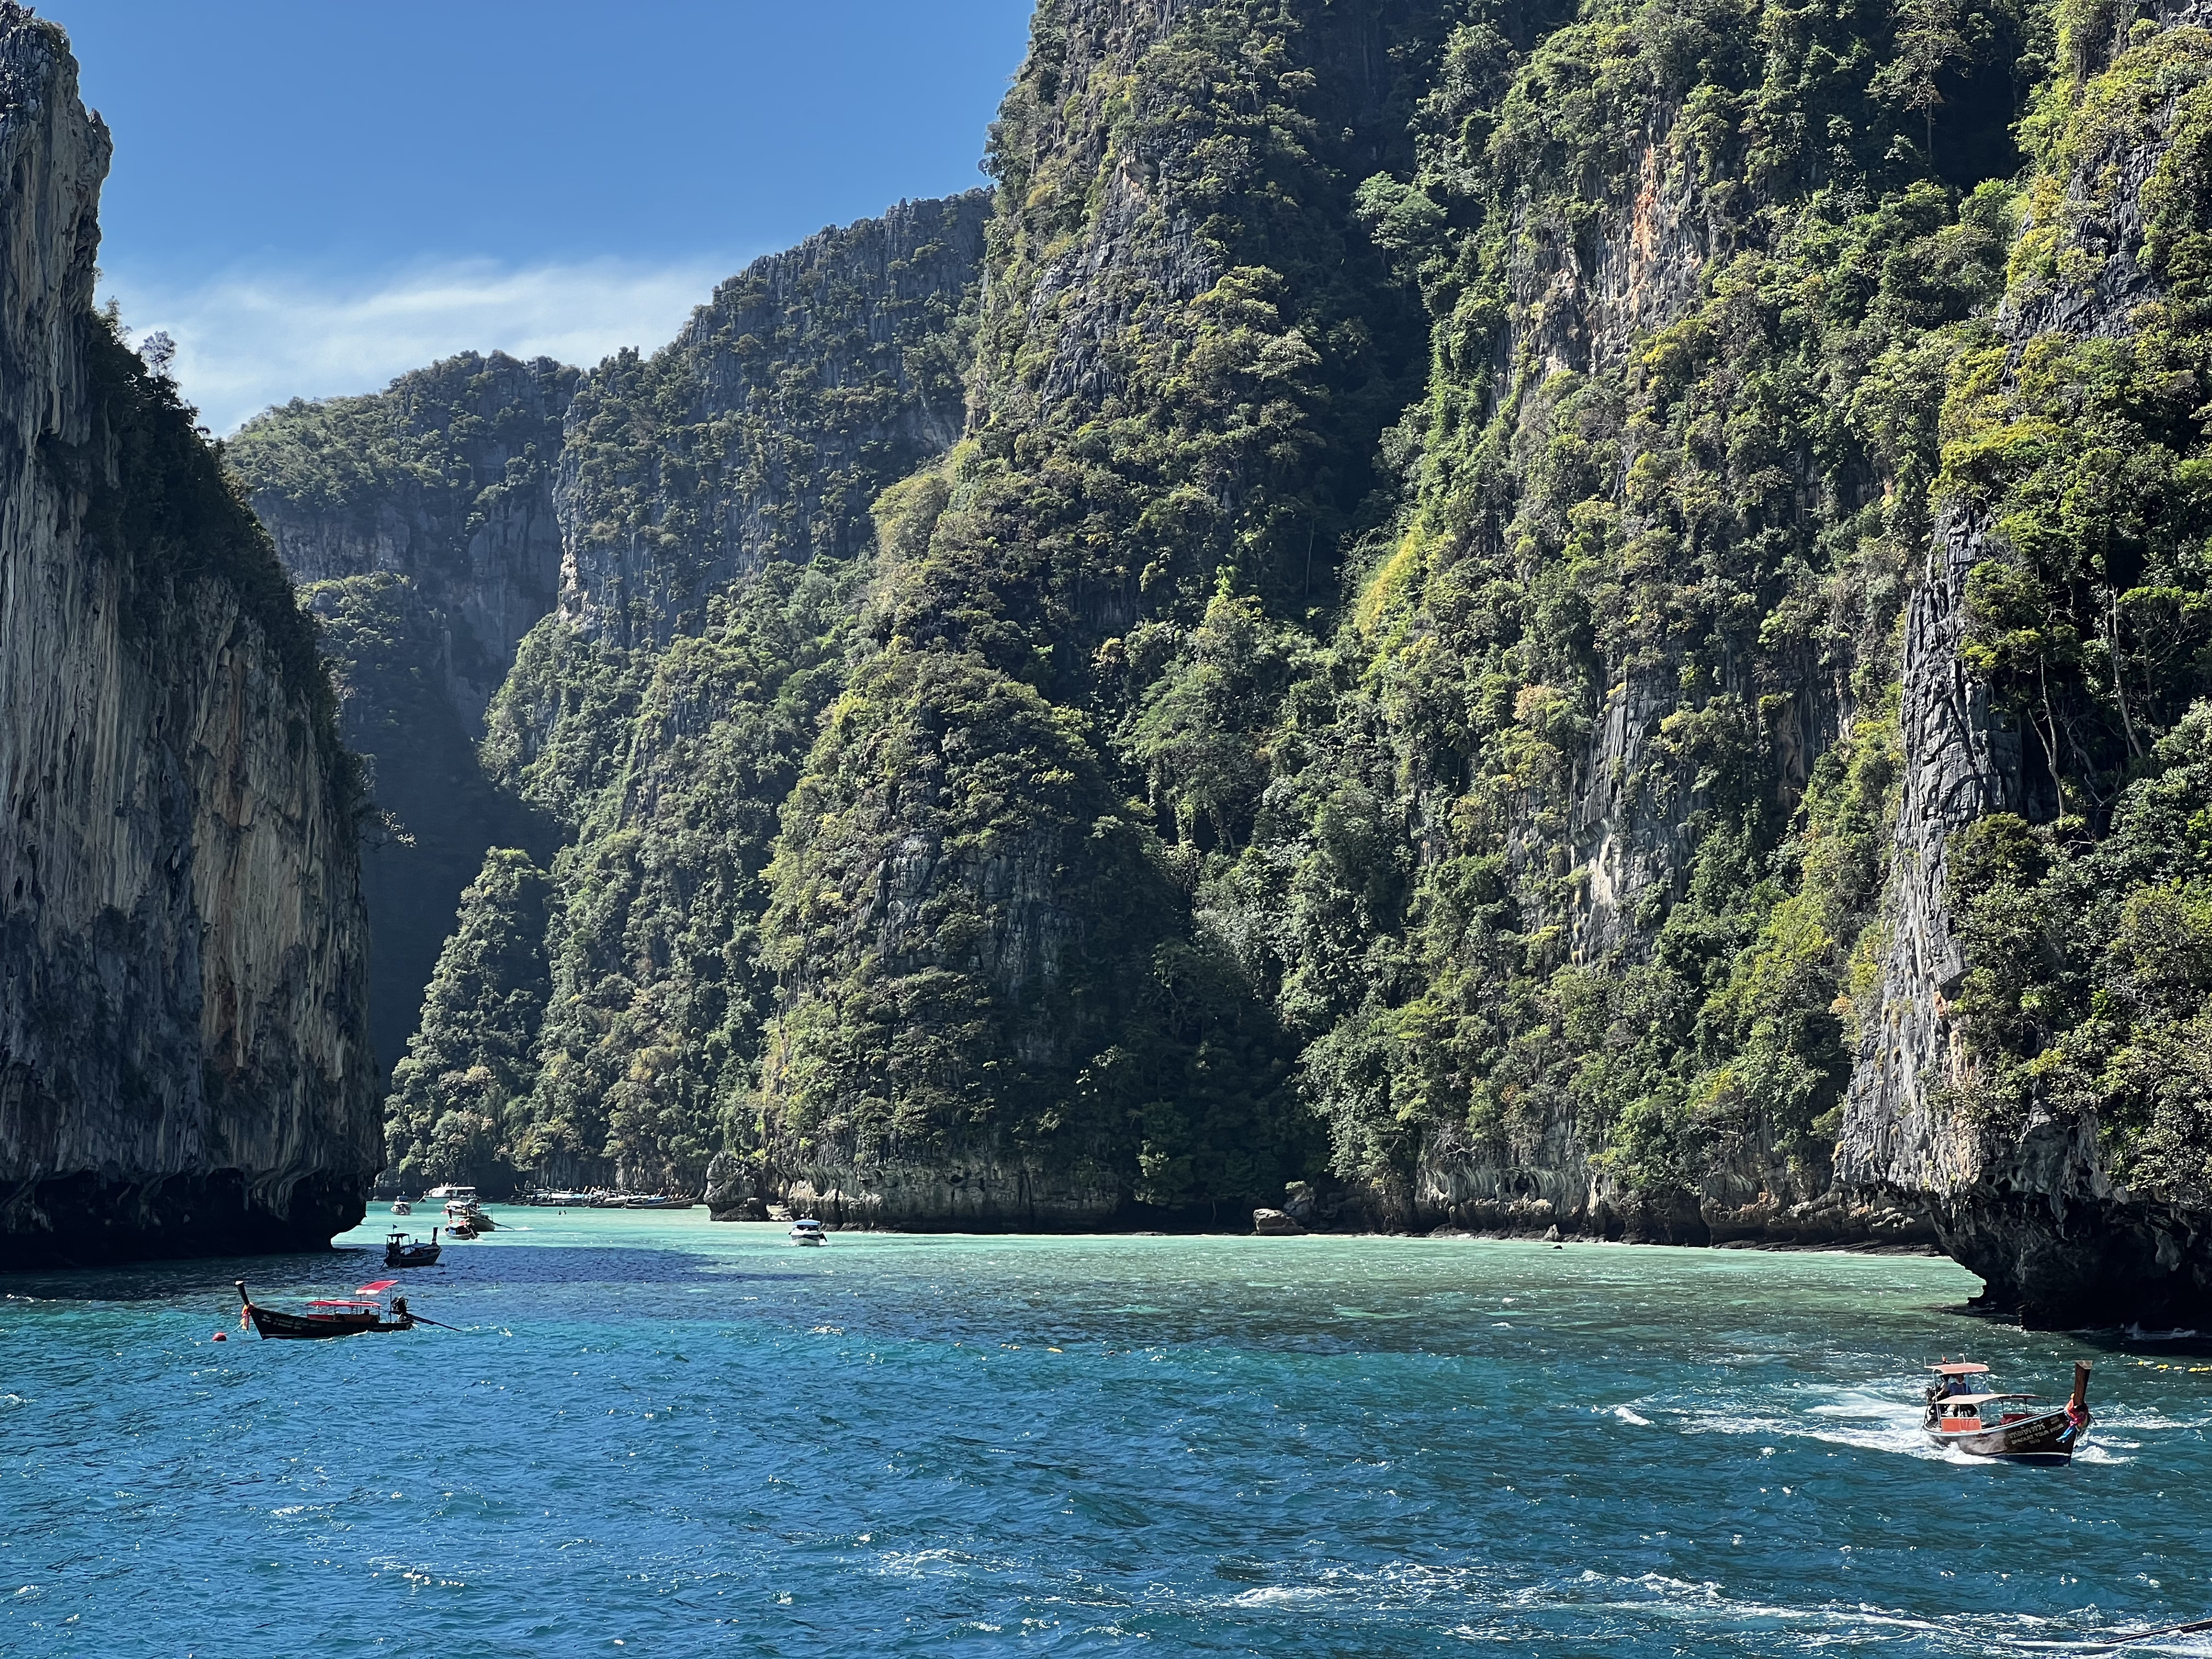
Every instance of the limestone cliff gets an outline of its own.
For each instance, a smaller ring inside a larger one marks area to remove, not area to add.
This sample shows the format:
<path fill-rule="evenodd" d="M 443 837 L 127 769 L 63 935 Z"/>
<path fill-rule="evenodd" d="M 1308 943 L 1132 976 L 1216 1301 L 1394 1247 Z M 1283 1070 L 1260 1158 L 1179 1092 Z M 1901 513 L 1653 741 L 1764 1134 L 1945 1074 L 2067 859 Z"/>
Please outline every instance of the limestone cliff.
<path fill-rule="evenodd" d="M 563 423 L 580 373 L 544 357 L 526 362 L 496 352 L 461 355 L 399 377 L 380 393 L 311 402 L 298 399 L 246 422 L 226 449 L 293 578 L 304 585 L 387 574 L 409 582 L 438 628 L 429 641 L 442 686 L 465 731 L 480 737 L 485 708 L 514 659 L 520 639 L 555 605 L 560 576 L 561 540 L 552 497 Z"/>
<path fill-rule="evenodd" d="M 246 423 L 225 453 L 322 629 L 339 696 L 342 736 L 363 759 L 376 815 L 364 842 L 362 881 L 371 925 L 371 1026 L 380 1071 L 387 1073 L 404 1053 L 442 942 L 488 848 L 510 844 L 549 852 L 550 835 L 485 775 L 475 753 L 488 703 L 513 664 L 520 638 L 556 605 L 561 551 L 552 491 L 564 419 L 579 374 L 544 358 L 526 362 L 496 353 L 462 355 L 404 375 L 374 395 L 288 403 Z"/>
<path fill-rule="evenodd" d="M 907 203 L 759 261 L 720 286 L 673 343 L 649 356 L 623 352 L 587 374 L 569 409 L 556 494 L 563 533 L 562 609 L 531 631 L 493 707 L 487 752 L 500 780 L 558 823 L 568 844 L 555 861 L 545 947 L 551 983 L 526 1087 L 492 1109 L 461 1065 L 428 1061 L 482 1048 L 455 1000 L 427 1008 L 414 1067 L 392 1100 L 392 1148 L 404 1179 L 599 1181 L 695 1189 L 750 1093 L 774 986 L 760 960 L 761 875 L 784 800 L 824 704 L 841 689 L 857 635 L 878 495 L 955 440 L 989 195 Z"/>
<path fill-rule="evenodd" d="M 2212 9 L 2190 5 L 2130 27 L 2100 12 L 2073 19 L 2012 265 L 2013 281 L 1975 374 L 1954 381 L 1945 506 L 1907 611 L 1903 656 L 1901 782 L 1875 1017 L 1863 1023 L 1838 1164 L 1845 1179 L 1928 1202 L 1946 1249 L 1986 1279 L 1985 1304 L 2036 1322 L 2212 1321 L 2212 1149 L 2192 1060 L 2203 1002 L 2185 929 L 2144 947 L 2139 927 L 2167 900 L 2191 894 L 2195 837 L 2159 812 L 2200 808 L 2203 673 L 2172 665 L 2195 626 L 2170 605 L 2196 583 L 2202 517 L 2173 500 L 2170 479 L 2203 453 L 2202 256 L 2207 209 L 2205 89 L 2212 82 Z M 2126 470 L 2119 499 L 2095 501 L 2069 526 L 2049 493 L 2054 471 L 2075 465 L 2100 482 Z"/>
<path fill-rule="evenodd" d="M 149 376 L 91 308 L 99 190 L 110 157 L 106 130 L 79 102 L 76 69 L 60 31 L 9 4 L 0 15 L 0 1264 L 317 1246 L 356 1221 L 381 1155 L 366 1024 L 365 925 L 357 887 L 356 774 L 339 743 L 313 637 L 268 545 L 167 382 Z"/>
<path fill-rule="evenodd" d="M 1351 220 L 1358 173 L 1399 153 L 1429 9 L 1048 0 L 1033 20 L 1030 55 L 993 131 L 988 164 L 998 179 L 968 437 L 947 466 L 916 481 L 879 573 L 876 655 L 832 710 L 785 812 L 764 939 L 786 1000 L 763 1066 L 757 1153 L 765 1175 L 836 1192 L 845 1211 L 916 1225 L 1234 1214 L 1303 1170 L 1312 1140 L 1286 1086 L 1290 1057 L 1275 1017 L 1217 934 L 1192 924 L 1190 877 L 1162 843 L 1154 816 L 1244 830 L 1242 806 L 1176 799 L 1194 761 L 1218 755 L 1242 778 L 1254 769 L 1251 732 L 1203 731 L 1218 712 L 1166 684 L 1212 637 L 1256 638 L 1333 586 L 1339 537 L 1362 508 L 1376 434 L 1415 384 L 1419 348 L 1415 307 Z M 1259 700 L 1273 667 L 1227 675 L 1239 704 Z M 1157 755 L 1152 803 L 1130 798 L 1141 753 Z"/>

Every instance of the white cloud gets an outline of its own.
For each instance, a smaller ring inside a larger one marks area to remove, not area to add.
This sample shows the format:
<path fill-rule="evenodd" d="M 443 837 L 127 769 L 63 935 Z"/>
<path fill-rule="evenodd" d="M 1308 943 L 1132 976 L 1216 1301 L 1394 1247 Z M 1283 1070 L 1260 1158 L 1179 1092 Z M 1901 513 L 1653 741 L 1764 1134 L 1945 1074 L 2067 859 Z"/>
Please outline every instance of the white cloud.
<path fill-rule="evenodd" d="M 465 349 L 547 356 L 587 368 L 624 345 L 651 350 L 667 342 L 720 280 L 740 268 L 741 259 L 653 267 L 609 259 L 516 269 L 486 259 L 418 266 L 354 284 L 297 274 L 228 274 L 191 288 L 169 287 L 125 270 L 104 272 L 102 298 L 113 295 L 135 338 L 164 329 L 178 342 L 173 374 L 211 431 L 224 434 L 264 408 L 296 396 L 315 398 L 376 391 L 400 373 Z"/>

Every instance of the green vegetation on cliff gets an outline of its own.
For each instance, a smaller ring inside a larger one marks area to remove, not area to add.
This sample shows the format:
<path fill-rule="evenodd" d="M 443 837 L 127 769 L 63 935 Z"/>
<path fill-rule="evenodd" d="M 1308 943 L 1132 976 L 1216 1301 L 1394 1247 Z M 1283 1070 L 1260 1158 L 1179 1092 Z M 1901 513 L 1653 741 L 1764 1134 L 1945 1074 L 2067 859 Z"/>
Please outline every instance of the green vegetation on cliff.
<path fill-rule="evenodd" d="M 2125 1179 L 2196 1193 L 2211 1091 L 2172 1060 L 2202 1035 L 2194 820 L 2212 644 L 2204 460 L 2212 34 L 2022 0 L 1565 3 L 1044 0 L 987 152 L 996 195 L 908 206 L 753 267 L 660 354 L 611 359 L 577 391 L 558 470 L 570 591 L 526 639 L 489 711 L 484 758 L 501 783 L 559 823 L 536 1067 L 501 1116 L 501 1155 L 542 1173 L 696 1185 L 708 1159 L 891 1217 L 948 1170 L 1012 1189 L 1060 1176 L 1060 1218 L 1273 1202 L 1286 1180 L 1334 1175 L 1372 1217 L 1713 1237 L 1825 1199 L 1853 1069 L 1881 1048 L 1902 809 L 1918 729 L 1904 694 L 1909 617 L 1946 550 L 1966 549 L 1959 700 L 1982 710 L 2001 812 L 1958 842 L 1966 1096 L 1994 1122 L 2069 1099 L 2094 1107 Z"/>
<path fill-rule="evenodd" d="M 781 808 L 827 704 L 843 690 L 872 538 L 867 514 L 876 495 L 957 434 L 965 342 L 988 198 L 913 203 L 763 260 L 720 287 L 673 344 L 648 358 L 622 353 L 585 378 L 571 409 L 557 493 L 574 589 L 526 635 L 489 711 L 482 760 L 501 787 L 560 828 L 545 921 L 546 999 L 530 1066 L 498 1122 L 497 1155 L 542 1178 L 696 1188 L 730 1133 L 751 1133 L 755 1078 L 775 987 L 759 951 L 762 881 Z M 425 1007 L 425 1037 L 452 1019 Z"/>
<path fill-rule="evenodd" d="M 1678 1210 L 1729 1170 L 1749 1189 L 1820 1190 L 1849 1068 L 1853 951 L 1881 901 L 1895 758 L 1893 629 L 1912 561 L 1927 536 L 1939 389 L 2002 283 L 2009 198 L 1996 183 L 1961 194 L 1926 161 L 1927 119 L 1891 107 L 1872 69 L 1893 51 L 1884 13 L 1847 9 L 1781 32 L 1646 5 L 1589 7 L 1521 56 L 1486 22 L 1461 25 L 1418 124 L 1423 163 L 1409 181 L 1370 180 L 1360 206 L 1421 287 L 1437 320 L 1430 394 L 1401 428 L 1408 487 L 1394 539 L 1375 545 L 1322 674 L 1296 696 L 1258 843 L 1219 888 L 1223 908 L 1265 913 L 1261 970 L 1308 1037 L 1311 1097 L 1331 1120 L 1340 1169 L 1407 1200 L 1418 1158 L 1441 1147 L 1498 1171 L 1541 1164 L 1565 1136 L 1643 1204 Z M 1988 19 L 1973 81 L 2007 84 L 2019 23 Z M 1776 107 L 1824 112 L 1829 144 Z M 1981 154 L 1989 135 L 1970 127 L 1955 143 Z"/>
<path fill-rule="evenodd" d="M 550 488 L 577 372 L 543 359 L 465 354 L 400 377 L 379 394 L 289 404 L 248 422 L 224 452 L 313 611 L 337 684 L 344 738 L 364 757 L 379 821 L 364 849 L 363 883 L 372 927 L 372 1033 L 386 1071 L 403 1053 L 442 939 L 454 924 L 455 907 L 489 847 L 513 842 L 545 852 L 546 833 L 484 776 L 473 751 L 485 704 L 506 673 L 519 635 L 553 606 L 559 556 Z"/>
<path fill-rule="evenodd" d="M 514 1187 L 517 1170 L 511 1156 L 517 1103 L 527 1095 L 534 1075 L 536 1040 L 549 992 L 544 941 L 549 881 L 520 849 L 493 848 L 462 895 L 453 932 L 445 941 L 423 999 L 421 1022 L 395 1070 L 386 1110 L 386 1152 L 392 1176 L 409 1188 L 453 1182 L 475 1185 L 489 1194 L 501 1195 Z"/>
<path fill-rule="evenodd" d="M 2212 451 L 2204 388 L 2212 386 L 2212 31 L 2136 25 L 2107 64 L 2073 52 L 2028 126 L 2038 155 L 2010 266 L 2014 336 L 1964 359 L 1951 382 L 1940 492 L 1951 514 L 1981 534 L 1984 556 L 1967 576 L 1966 665 L 2009 719 L 2019 748 L 2018 810 L 1987 816 L 1954 837 L 1951 886 L 1970 964 L 1957 1008 L 1973 1065 L 1953 1091 L 1985 1127 L 2016 1133 L 2033 1114 L 2097 1123 L 2112 1176 L 2144 1194 L 2200 1208 L 2212 1201 Z M 2130 289 L 2126 332 L 2060 331 L 2086 295 L 2121 282 Z M 2128 191 L 2128 164 L 2148 150 L 2157 158 L 2137 191 Z M 2080 17 L 2077 36 L 2112 21 Z"/>
<path fill-rule="evenodd" d="M 804 566 L 776 562 L 728 597 L 709 599 L 704 631 L 660 653 L 631 713 L 615 734 L 619 766 L 554 866 L 558 899 L 549 946 L 553 972 L 537 1078 L 514 1158 L 538 1168 L 587 1169 L 605 1159 L 639 1181 L 696 1187 L 732 1117 L 744 1115 L 774 987 L 759 958 L 760 884 L 778 818 L 824 706 L 844 683 L 846 635 L 858 573 L 851 564 L 824 559 Z"/>
<path fill-rule="evenodd" d="M 1252 637 L 1328 599 L 1339 544 L 1368 499 L 1376 434 L 1414 390 L 1418 311 L 1351 217 L 1354 167 L 1403 149 L 1410 93 L 1400 61 L 1421 56 L 1426 8 L 1352 18 L 1325 6 L 1218 3 L 1164 21 L 1097 5 L 1047 3 L 992 137 L 988 163 L 1000 183 L 977 345 L 970 437 L 948 464 L 928 513 L 884 558 L 874 633 L 884 651 L 836 709 L 789 806 L 767 937 L 791 1007 L 763 1080 L 763 1155 L 844 1170 L 861 1187 L 956 1152 L 1001 1164 L 1084 1165 L 1092 1187 L 1166 1209 L 1273 1199 L 1310 1161 L 1278 1024 L 1223 940 L 1191 915 L 1192 861 L 1162 843 L 1114 745 L 1121 733 L 1164 816 L 1212 836 L 1257 793 L 1256 732 L 1282 675 Z"/>

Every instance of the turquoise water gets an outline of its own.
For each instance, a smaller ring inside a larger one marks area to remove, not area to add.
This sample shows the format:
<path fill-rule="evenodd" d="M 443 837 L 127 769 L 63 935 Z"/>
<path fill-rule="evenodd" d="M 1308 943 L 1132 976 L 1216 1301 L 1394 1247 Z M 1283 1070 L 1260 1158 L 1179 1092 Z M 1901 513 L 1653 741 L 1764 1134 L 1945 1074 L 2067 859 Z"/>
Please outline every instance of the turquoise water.
<path fill-rule="evenodd" d="M 823 1250 L 790 1249 L 778 1229 L 669 1215 L 502 1210 L 503 1230 L 408 1278 L 416 1310 L 461 1328 L 309 1345 L 240 1340 L 229 1280 L 243 1273 L 267 1301 L 334 1293 L 381 1273 L 374 1254 L 0 1279 L 0 1651 L 28 1655 L 1078 1653 L 1413 1655 L 1510 1645 L 1533 1655 L 1983 1654 L 2212 1615 L 2212 1358 L 2106 1352 L 1947 1313 L 1975 1283 L 1942 1261 L 1445 1240 L 838 1236 Z M 2091 1455 L 2060 1471 L 1949 1463 L 1918 1444 L 1917 1364 L 1966 1349 L 2019 1387 L 2061 1389 L 2078 1352 L 2097 1361 Z M 2203 1636 L 2133 1650 L 2212 1653 Z"/>

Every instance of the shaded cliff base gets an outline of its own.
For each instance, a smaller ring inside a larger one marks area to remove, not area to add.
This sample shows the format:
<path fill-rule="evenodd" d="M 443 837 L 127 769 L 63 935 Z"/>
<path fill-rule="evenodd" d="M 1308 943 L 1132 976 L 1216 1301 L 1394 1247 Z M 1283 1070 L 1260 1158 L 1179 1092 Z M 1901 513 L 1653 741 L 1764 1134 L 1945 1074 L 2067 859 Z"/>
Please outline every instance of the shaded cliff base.
<path fill-rule="evenodd" d="M 2212 1231 L 2203 1211 L 2078 1196 L 1978 1191 L 1939 1206 L 1934 1219 L 1946 1252 L 1985 1280 L 1985 1291 L 1968 1305 L 1975 1312 L 2017 1320 L 2027 1329 L 2107 1329 L 2123 1324 L 2143 1329 L 2212 1329 Z"/>
<path fill-rule="evenodd" d="M 327 1250 L 334 1236 L 357 1225 L 366 1213 L 366 1182 L 328 1172 L 307 1176 L 282 1194 L 253 1191 L 243 1170 L 221 1169 L 142 1181 L 118 1180 L 89 1171 L 0 1187 L 0 1269 L 104 1265 L 131 1261 Z"/>
<path fill-rule="evenodd" d="M 1728 1248 L 1857 1249 L 1939 1254 L 1942 1247 L 1931 1217 L 1886 1197 L 1832 1190 L 1809 1201 L 1784 1202 L 1762 1194 L 1735 1203 L 1685 1194 L 1657 1197 L 1595 1189 L 1581 1206 L 1559 1206 L 1544 1199 L 1410 1204 L 1357 1182 L 1292 1182 L 1277 1203 L 1294 1231 L 1338 1234 L 1490 1237 Z M 991 1162 L 961 1166 L 886 1164 L 862 1171 L 842 1166 L 749 1170 L 724 1156 L 710 1167 L 705 1199 L 714 1220 L 765 1220 L 772 1207 L 819 1218 L 832 1228 L 921 1232 L 1249 1232 L 1253 1207 L 1228 1201 L 1172 1210 L 1137 1202 L 1105 1172 Z"/>

